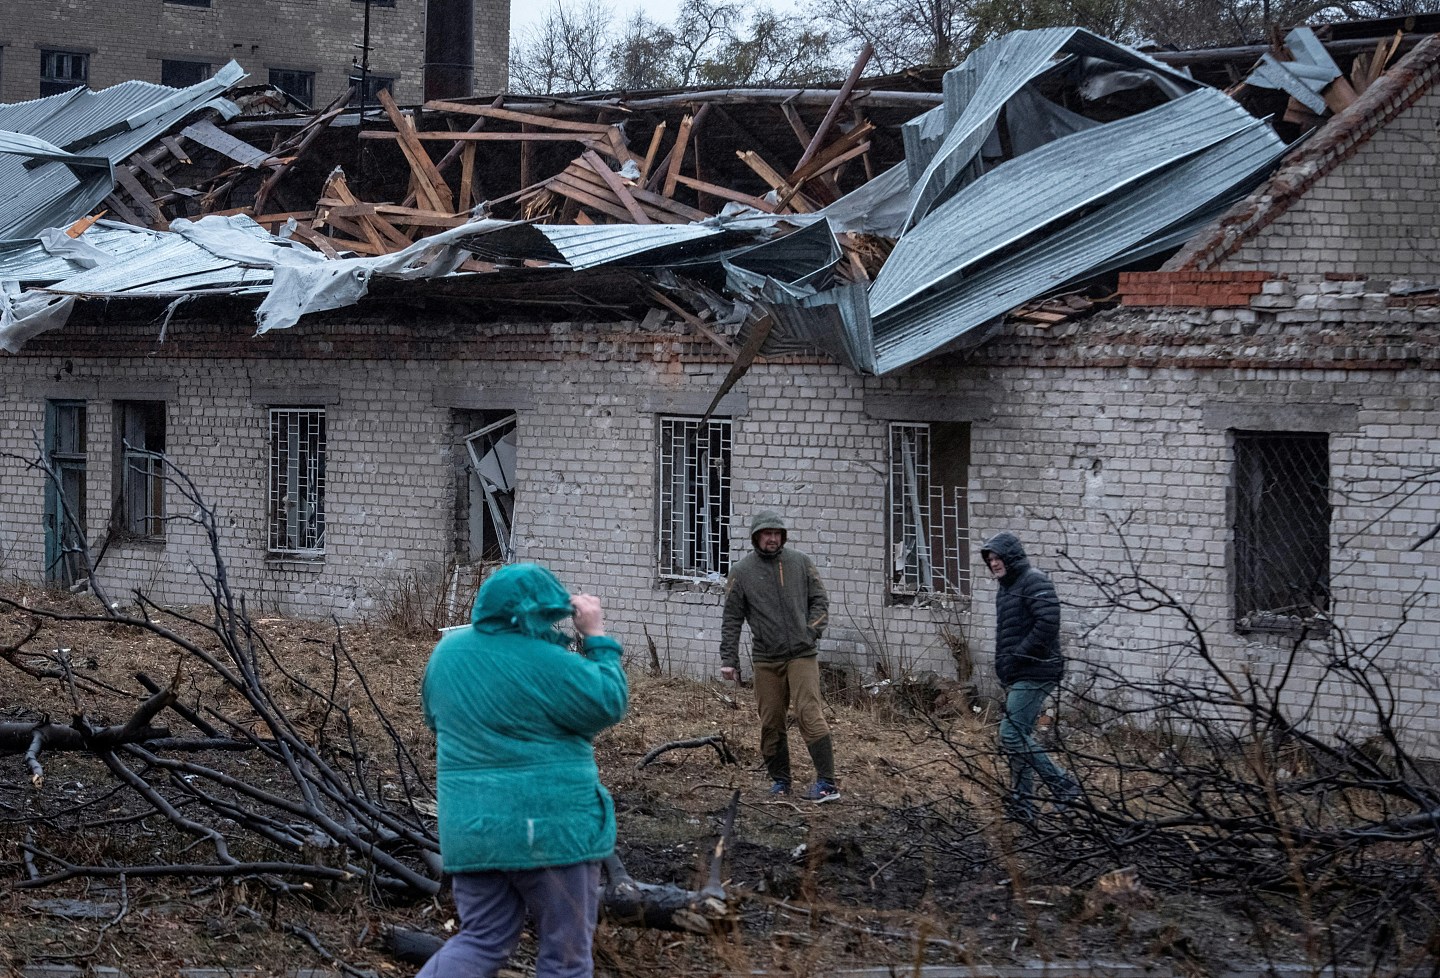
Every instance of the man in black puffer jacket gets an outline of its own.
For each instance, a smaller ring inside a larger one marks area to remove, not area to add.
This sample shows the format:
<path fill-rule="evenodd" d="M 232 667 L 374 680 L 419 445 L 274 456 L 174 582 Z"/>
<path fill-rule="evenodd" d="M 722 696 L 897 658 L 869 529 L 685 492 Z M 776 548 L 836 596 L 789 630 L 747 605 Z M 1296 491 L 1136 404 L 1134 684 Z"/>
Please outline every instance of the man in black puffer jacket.
<path fill-rule="evenodd" d="M 1006 802 L 1006 814 L 1019 821 L 1032 821 L 1035 815 L 1034 777 L 1038 774 L 1057 803 L 1063 806 L 1078 799 L 1080 789 L 1072 777 L 1057 766 L 1032 735 L 1038 718 L 1064 673 L 1064 660 L 1060 648 L 1060 601 L 1048 576 L 1031 565 L 1020 541 L 1013 533 L 1001 532 L 982 545 L 981 554 L 999 586 L 996 599 L 995 673 L 1007 694 L 998 738 L 1011 772 L 1011 792 Z"/>

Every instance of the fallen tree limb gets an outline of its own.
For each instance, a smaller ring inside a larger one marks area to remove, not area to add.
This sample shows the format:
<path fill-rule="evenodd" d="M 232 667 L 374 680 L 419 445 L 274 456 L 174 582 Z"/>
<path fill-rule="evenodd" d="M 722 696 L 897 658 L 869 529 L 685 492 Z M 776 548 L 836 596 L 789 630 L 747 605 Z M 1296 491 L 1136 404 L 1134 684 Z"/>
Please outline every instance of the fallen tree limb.
<path fill-rule="evenodd" d="M 722 733 L 703 737 L 670 742 L 652 749 L 637 762 L 636 769 L 643 769 L 666 752 L 678 749 L 690 749 L 707 746 L 714 747 L 722 764 L 737 764 L 738 760 L 730 750 Z"/>

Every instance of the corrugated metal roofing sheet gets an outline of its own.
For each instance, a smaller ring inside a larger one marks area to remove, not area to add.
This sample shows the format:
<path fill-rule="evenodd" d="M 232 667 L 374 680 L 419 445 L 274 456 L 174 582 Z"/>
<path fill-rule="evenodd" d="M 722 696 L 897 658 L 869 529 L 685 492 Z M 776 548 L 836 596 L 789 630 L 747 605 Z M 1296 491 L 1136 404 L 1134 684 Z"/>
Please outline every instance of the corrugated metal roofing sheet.
<path fill-rule="evenodd" d="M 69 255 L 52 253 L 40 240 L 24 240 L 12 242 L 0 242 L 0 282 L 9 281 L 31 284 L 42 284 L 59 281 L 85 271 L 90 265 Z M 88 229 L 78 241 L 113 258 L 128 255 L 160 239 L 165 233 L 102 220 Z"/>
<path fill-rule="evenodd" d="M 1214 89 L 1202 89 L 1127 119 L 1073 133 L 998 166 L 945 202 L 897 243 L 870 292 L 872 314 L 878 317 L 930 289 L 936 288 L 988 257 L 1058 223 L 1129 184 L 1213 144 L 1256 122 L 1238 103 Z"/>
<path fill-rule="evenodd" d="M 30 102 L 0 106 L 0 131 L 27 135 L 84 158 L 103 158 L 114 164 L 122 162 L 186 116 L 216 101 L 225 90 L 245 76 L 239 65 L 233 61 L 207 80 L 182 90 L 133 80 L 96 92 L 81 89 Z M 51 159 L 53 154 L 30 155 L 13 146 L 9 152 L 0 152 L 0 240 L 31 238 L 46 228 L 65 227 L 89 213 L 110 191 L 114 184 L 91 173 L 82 180 L 66 163 L 50 161 L 34 165 L 33 158 Z"/>
<path fill-rule="evenodd" d="M 1043 30 L 1012 32 L 982 46 L 944 77 L 946 119 L 951 123 L 943 143 L 914 180 L 906 226 L 915 224 L 963 177 L 992 131 L 1004 103 L 1032 79 L 1049 70 L 1057 56 L 1063 53 L 1100 58 L 1112 63 L 1149 70 L 1179 91 L 1195 90 L 1200 84 L 1137 52 L 1077 28 L 1052 28 Z M 907 129 L 907 161 L 914 143 L 917 149 L 930 140 L 909 137 Z M 922 125 L 931 131 L 936 121 L 927 114 Z"/>
<path fill-rule="evenodd" d="M 208 288 L 227 283 L 251 286 L 269 283 L 273 276 L 269 269 L 246 268 L 229 258 L 218 256 L 177 234 L 167 234 L 160 239 L 130 254 L 128 260 L 87 270 L 49 286 L 48 291 L 67 294 L 136 296 L 177 293 L 196 286 Z"/>
<path fill-rule="evenodd" d="M 613 225 L 535 225 L 536 229 L 552 243 L 572 268 L 581 269 L 594 267 L 716 236 L 724 232 L 719 227 L 697 224 L 686 225 L 664 224 L 638 225 L 617 224 Z"/>
<path fill-rule="evenodd" d="M 915 362 L 1026 301 L 1094 273 L 1111 258 L 1134 250 L 1156 236 L 1173 237 L 1178 230 L 1199 228 L 1219 206 L 1243 193 L 1273 165 L 1285 148 L 1271 130 L 1256 120 L 1250 127 L 1150 179 L 1132 185 L 1093 212 L 1062 230 L 981 270 L 922 302 L 907 303 L 874 321 L 876 373 L 885 373 Z"/>

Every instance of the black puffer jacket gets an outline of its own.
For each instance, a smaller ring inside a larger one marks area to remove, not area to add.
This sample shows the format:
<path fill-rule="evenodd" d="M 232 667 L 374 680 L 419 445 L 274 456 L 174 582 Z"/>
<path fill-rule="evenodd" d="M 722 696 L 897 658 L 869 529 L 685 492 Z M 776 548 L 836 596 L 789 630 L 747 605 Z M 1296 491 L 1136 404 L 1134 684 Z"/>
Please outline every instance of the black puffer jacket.
<path fill-rule="evenodd" d="M 1019 539 L 1012 533 L 1004 532 L 993 537 L 982 546 L 981 555 L 986 558 L 993 553 L 1005 562 L 1006 574 L 1000 579 L 996 599 L 995 671 L 999 681 L 1007 686 L 1023 680 L 1042 681 L 1058 681 L 1064 673 L 1064 661 L 1060 648 L 1060 601 L 1049 576 L 1031 566 Z"/>

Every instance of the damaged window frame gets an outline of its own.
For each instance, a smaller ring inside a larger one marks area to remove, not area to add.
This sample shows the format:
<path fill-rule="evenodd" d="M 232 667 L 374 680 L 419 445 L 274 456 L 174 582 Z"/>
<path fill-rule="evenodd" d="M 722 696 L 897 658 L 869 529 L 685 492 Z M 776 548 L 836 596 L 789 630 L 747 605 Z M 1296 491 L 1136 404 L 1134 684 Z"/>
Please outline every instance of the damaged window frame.
<path fill-rule="evenodd" d="M 164 467 L 166 430 L 166 405 L 164 401 L 144 400 L 119 400 L 114 403 L 115 459 L 111 532 L 116 539 L 144 543 L 160 543 L 164 541 L 166 520 Z"/>
<path fill-rule="evenodd" d="M 518 413 L 509 412 L 468 432 L 469 424 L 464 426 L 460 437 L 466 463 L 463 467 L 466 483 L 464 519 L 465 537 L 459 550 L 466 563 L 476 564 L 488 562 L 492 539 L 500 562 L 509 563 L 514 557 L 512 535 L 516 485 L 513 438 L 509 442 L 508 472 L 503 446 L 507 444 L 506 439 L 518 430 Z M 478 489 L 484 501 L 484 519 L 476 519 L 474 496 Z M 479 546 L 474 538 L 478 528 Z"/>
<path fill-rule="evenodd" d="M 732 502 L 733 421 L 730 417 L 663 415 L 657 417 L 657 483 L 656 506 L 657 530 L 657 572 L 661 583 L 723 584 L 730 566 Z"/>
<path fill-rule="evenodd" d="M 1329 496 L 1330 477 L 1329 434 L 1313 432 L 1232 430 L 1232 471 L 1233 591 L 1236 631 L 1241 634 L 1268 633 L 1298 637 L 1322 637 L 1329 634 L 1331 536 L 1333 509 Z"/>
<path fill-rule="evenodd" d="M 322 560 L 325 554 L 325 501 L 327 441 L 326 409 L 321 405 L 271 406 L 268 412 L 269 441 L 268 476 L 268 558 L 280 560 Z"/>
<path fill-rule="evenodd" d="M 971 542 L 968 505 L 969 423 L 962 422 L 945 423 L 894 421 L 888 425 L 887 462 L 887 597 L 892 605 L 969 601 L 972 589 Z M 944 456 L 937 465 L 937 453 Z"/>

